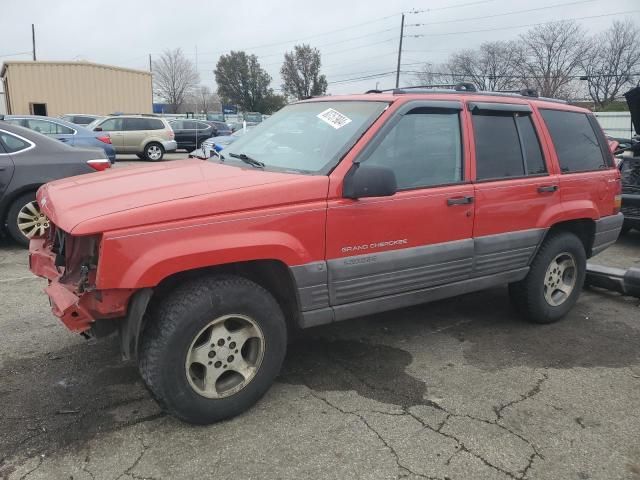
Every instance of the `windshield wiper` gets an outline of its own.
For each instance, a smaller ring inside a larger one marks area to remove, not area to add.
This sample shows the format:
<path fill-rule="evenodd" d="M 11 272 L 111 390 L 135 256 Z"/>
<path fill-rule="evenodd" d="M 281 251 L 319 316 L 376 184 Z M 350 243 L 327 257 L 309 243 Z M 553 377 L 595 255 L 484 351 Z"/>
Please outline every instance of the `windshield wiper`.
<path fill-rule="evenodd" d="M 253 166 L 257 168 L 264 168 L 265 164 L 262 162 L 252 158 L 243 153 L 238 154 L 234 153 L 229 153 L 229 157 L 237 158 L 248 164 Z"/>

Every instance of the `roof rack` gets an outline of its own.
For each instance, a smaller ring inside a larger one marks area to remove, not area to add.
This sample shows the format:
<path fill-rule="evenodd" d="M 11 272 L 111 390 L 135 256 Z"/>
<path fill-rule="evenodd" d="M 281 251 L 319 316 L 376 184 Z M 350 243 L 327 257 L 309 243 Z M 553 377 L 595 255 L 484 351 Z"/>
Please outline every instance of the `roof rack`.
<path fill-rule="evenodd" d="M 151 113 L 152 114 L 146 113 L 134 113 L 118 112 L 114 112 L 110 114 L 107 115 L 110 116 L 135 116 L 153 117 L 157 117 L 160 115 Z"/>
<path fill-rule="evenodd" d="M 550 102 L 567 104 L 568 102 L 563 100 L 544 97 L 540 97 L 535 89 L 526 88 L 519 90 L 487 91 L 478 91 L 474 84 L 467 82 L 461 82 L 454 84 L 443 84 L 425 85 L 404 87 L 399 89 L 395 88 L 382 90 L 375 89 L 366 91 L 366 94 L 390 92 L 395 95 L 414 93 L 470 93 L 480 95 L 495 96 L 526 97 Z"/>

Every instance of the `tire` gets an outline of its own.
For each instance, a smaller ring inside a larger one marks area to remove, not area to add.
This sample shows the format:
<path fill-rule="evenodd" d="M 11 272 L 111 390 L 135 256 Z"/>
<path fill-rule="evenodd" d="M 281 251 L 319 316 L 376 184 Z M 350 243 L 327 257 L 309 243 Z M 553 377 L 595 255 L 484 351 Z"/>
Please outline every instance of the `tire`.
<path fill-rule="evenodd" d="M 585 280 L 586 270 L 586 256 L 584 247 L 580 239 L 572 233 L 565 232 L 553 234 L 544 241 L 533 261 L 529 272 L 523 280 L 509 285 L 509 291 L 512 302 L 518 311 L 528 320 L 535 323 L 546 324 L 554 322 L 564 317 L 575 304 L 578 299 Z"/>
<path fill-rule="evenodd" d="M 157 162 L 162 160 L 165 152 L 163 146 L 159 143 L 155 142 L 151 142 L 145 146 L 144 151 L 144 158 L 149 161 Z"/>
<path fill-rule="evenodd" d="M 621 230 L 620 235 L 625 235 L 629 233 L 633 228 L 633 227 L 625 222 L 622 227 Z"/>
<path fill-rule="evenodd" d="M 182 420 L 194 424 L 208 424 L 236 416 L 254 405 L 270 387 L 280 370 L 287 346 L 287 332 L 284 316 L 277 302 L 267 290 L 245 278 L 228 275 L 216 275 L 194 279 L 180 286 L 151 311 L 142 338 L 138 362 L 141 375 L 148 389 L 164 410 Z M 243 376 L 233 369 L 242 367 L 244 361 L 244 367 L 253 365 L 253 373 Z M 209 389 L 204 381 L 208 371 L 216 379 Z M 249 330 L 231 328 L 244 323 L 253 323 Z M 240 338 L 242 334 L 255 336 L 244 341 Z M 220 333 L 220 325 L 229 329 Z M 197 363 L 201 359 L 209 365 Z M 261 344 L 262 354 L 258 351 Z"/>
<path fill-rule="evenodd" d="M 49 226 L 49 220 L 41 213 L 36 201 L 36 196 L 35 192 L 29 192 L 15 199 L 9 208 L 7 215 L 7 229 L 9 234 L 16 242 L 25 247 L 28 247 L 31 236 L 37 235 L 40 236 L 44 235 Z M 30 226 L 26 225 L 37 222 Z M 26 218 L 28 215 L 32 219 Z"/>

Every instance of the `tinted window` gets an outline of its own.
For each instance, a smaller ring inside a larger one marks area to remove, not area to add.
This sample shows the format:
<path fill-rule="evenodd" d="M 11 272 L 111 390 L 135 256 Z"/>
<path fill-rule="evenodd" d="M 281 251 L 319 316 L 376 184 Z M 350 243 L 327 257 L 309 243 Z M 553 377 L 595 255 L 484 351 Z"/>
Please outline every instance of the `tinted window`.
<path fill-rule="evenodd" d="M 96 126 L 101 127 L 103 131 L 123 131 L 123 119 L 119 118 L 111 118 L 113 119 L 108 119 Z"/>
<path fill-rule="evenodd" d="M 524 153 L 524 158 L 527 169 L 527 175 L 545 174 L 547 171 L 545 163 L 541 150 L 540 144 L 533 125 L 530 115 L 519 115 L 515 117 Z"/>
<path fill-rule="evenodd" d="M 193 122 L 197 124 L 196 126 L 198 130 L 206 130 L 212 128 L 211 126 L 205 123 L 201 122 Z"/>
<path fill-rule="evenodd" d="M 184 122 L 181 120 L 176 120 L 168 122 L 173 130 L 180 130 L 185 128 L 184 126 Z"/>
<path fill-rule="evenodd" d="M 126 131 L 138 131 L 149 130 L 148 125 L 146 119 L 140 118 L 127 118 L 124 122 L 124 126 Z"/>
<path fill-rule="evenodd" d="M 476 150 L 476 168 L 478 180 L 497 179 L 508 177 L 524 176 L 524 166 L 520 143 L 513 114 L 509 112 L 490 112 L 484 111 L 473 115 L 473 122 Z"/>
<path fill-rule="evenodd" d="M 562 173 L 597 170 L 607 166 L 595 133 L 586 115 L 582 113 L 542 109 L 541 113 L 550 132 L 559 161 Z"/>
<path fill-rule="evenodd" d="M 6 132 L 0 131 L 0 141 L 3 145 L 4 149 L 7 153 L 15 153 L 25 149 L 31 146 L 28 142 L 25 141 Z"/>
<path fill-rule="evenodd" d="M 165 127 L 164 123 L 160 120 L 156 119 L 144 119 L 146 122 L 148 131 L 149 130 L 160 130 L 165 128 Z"/>
<path fill-rule="evenodd" d="M 462 154 L 459 115 L 457 111 L 417 108 L 404 115 L 365 161 L 369 163 L 390 168 L 394 171 L 399 189 L 406 189 L 455 183 L 462 181 Z"/>
<path fill-rule="evenodd" d="M 92 122 L 95 118 L 93 117 L 79 116 L 75 116 L 74 119 L 73 123 L 75 123 L 81 125 L 87 125 Z"/>
<path fill-rule="evenodd" d="M 192 130 L 196 130 L 197 128 L 197 122 L 193 121 L 185 121 L 183 122 L 185 130 L 186 129 Z"/>

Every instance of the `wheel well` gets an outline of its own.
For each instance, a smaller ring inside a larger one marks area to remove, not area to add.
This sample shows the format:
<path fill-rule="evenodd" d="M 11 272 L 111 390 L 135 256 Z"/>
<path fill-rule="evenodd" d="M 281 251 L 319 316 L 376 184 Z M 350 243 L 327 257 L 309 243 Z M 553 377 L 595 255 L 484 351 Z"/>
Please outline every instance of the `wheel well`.
<path fill-rule="evenodd" d="M 0 228 L 6 226 L 7 216 L 9 211 L 14 201 L 19 197 L 26 194 L 31 193 L 35 193 L 43 185 L 29 185 L 21 188 L 11 193 L 5 200 L 0 210 Z"/>
<path fill-rule="evenodd" d="M 584 246 L 587 257 L 588 258 L 592 256 L 592 249 L 595 233 L 595 222 L 591 219 L 576 219 L 574 220 L 566 221 L 555 224 L 551 227 L 547 233 L 546 237 L 558 232 L 569 232 L 575 234 L 580 239 Z"/>
<path fill-rule="evenodd" d="M 300 315 L 299 304 L 295 282 L 288 267 L 282 262 L 277 260 L 257 260 L 253 261 L 240 262 L 179 272 L 164 279 L 154 288 L 154 292 L 150 301 L 149 310 L 159 303 L 173 288 L 191 279 L 214 274 L 231 274 L 240 276 L 253 281 L 264 288 L 272 294 L 281 307 L 287 322 L 288 329 L 293 330 L 299 325 Z"/>

